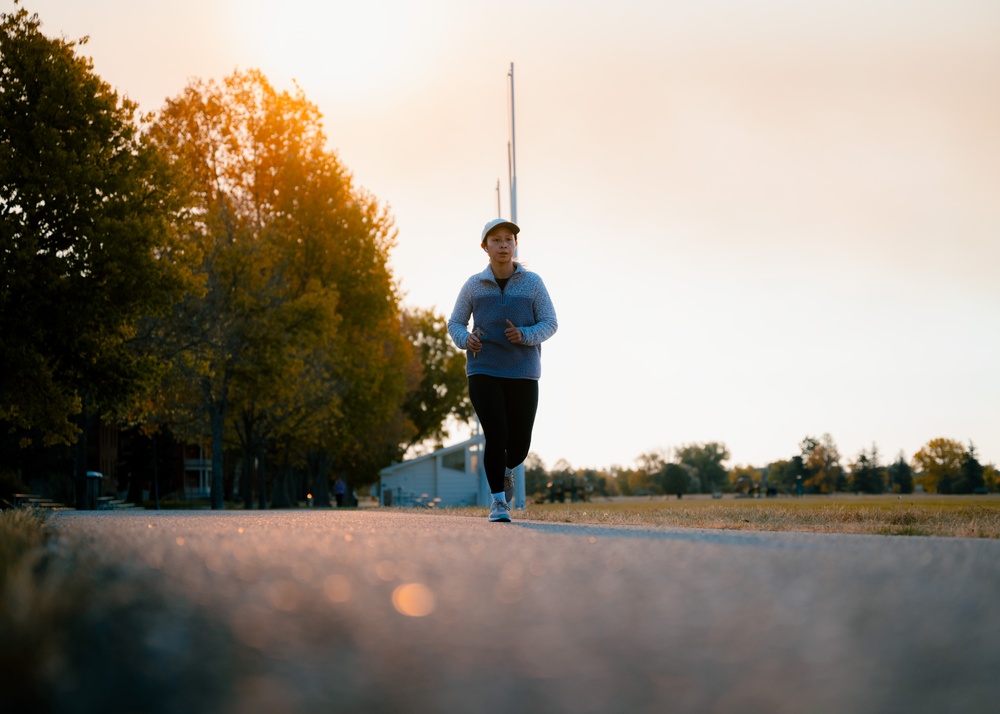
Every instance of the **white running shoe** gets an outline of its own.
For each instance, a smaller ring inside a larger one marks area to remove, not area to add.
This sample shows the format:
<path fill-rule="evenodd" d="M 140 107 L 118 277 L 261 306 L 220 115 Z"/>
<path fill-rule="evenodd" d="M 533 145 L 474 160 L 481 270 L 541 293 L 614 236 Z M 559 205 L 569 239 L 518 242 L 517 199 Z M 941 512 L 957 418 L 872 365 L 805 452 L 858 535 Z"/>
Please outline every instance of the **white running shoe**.
<path fill-rule="evenodd" d="M 494 499 L 491 505 L 488 518 L 490 522 L 510 522 L 510 506 L 502 502 L 498 499 Z"/>

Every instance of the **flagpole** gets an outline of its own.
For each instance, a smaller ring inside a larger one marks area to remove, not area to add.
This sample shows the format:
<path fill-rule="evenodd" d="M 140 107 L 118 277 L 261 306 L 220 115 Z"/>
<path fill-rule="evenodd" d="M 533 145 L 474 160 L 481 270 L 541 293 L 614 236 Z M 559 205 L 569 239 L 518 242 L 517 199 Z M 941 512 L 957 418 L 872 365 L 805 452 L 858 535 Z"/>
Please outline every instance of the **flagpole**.
<path fill-rule="evenodd" d="M 510 220 L 517 225 L 517 184 L 516 159 L 515 108 L 514 79 L 514 63 L 511 61 L 508 75 L 509 81 L 510 127 L 510 133 L 508 145 L 509 176 L 510 188 L 510 209 L 511 213 Z M 517 465 L 514 472 L 515 482 L 515 499 L 518 509 L 526 509 L 526 484 L 524 463 Z M 518 247 L 515 243 L 514 260 L 518 260 Z"/>
<path fill-rule="evenodd" d="M 517 222 L 517 188 L 516 155 L 515 110 L 514 83 L 514 64 L 511 62 L 508 76 L 510 80 L 509 90 L 510 102 L 510 138 L 509 145 L 510 177 L 510 199 L 511 221 L 516 224 Z"/>

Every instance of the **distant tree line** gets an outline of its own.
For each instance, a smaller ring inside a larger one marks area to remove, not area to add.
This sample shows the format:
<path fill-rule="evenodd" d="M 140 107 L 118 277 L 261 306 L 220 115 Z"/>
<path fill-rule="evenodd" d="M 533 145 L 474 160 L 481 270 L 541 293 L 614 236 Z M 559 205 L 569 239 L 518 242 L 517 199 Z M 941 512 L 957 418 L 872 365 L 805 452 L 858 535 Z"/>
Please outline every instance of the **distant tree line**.
<path fill-rule="evenodd" d="M 832 493 L 907 494 L 916 490 L 944 494 L 970 494 L 1000 491 L 1000 475 L 995 465 L 980 463 L 974 445 L 964 446 L 955 440 L 940 438 L 931 439 L 908 461 L 901 452 L 892 463 L 883 463 L 876 446 L 862 450 L 846 466 L 832 437 L 825 433 L 821 438 L 805 437 L 795 455 L 759 467 L 739 465 L 727 468 L 724 463 L 731 457 L 727 446 L 718 442 L 685 444 L 671 451 L 651 451 L 640 456 L 632 468 L 575 469 L 563 460 L 548 471 L 536 454 L 530 454 L 526 464 L 526 489 L 539 503 L 548 500 L 582 500 L 594 497 L 667 495 L 681 498 L 685 495 L 734 493 L 748 496 L 826 494 Z"/>
<path fill-rule="evenodd" d="M 123 433 L 122 455 L 144 472 L 132 500 L 140 496 L 163 453 L 185 443 L 204 444 L 211 456 L 211 506 L 238 499 L 247 507 L 295 504 L 309 491 L 326 503 L 329 485 L 338 474 L 356 487 L 377 480 L 378 470 L 420 443 L 441 441 L 447 420 L 469 418 L 463 355 L 450 344 L 444 318 L 429 310 L 404 308 L 387 260 L 397 237 L 391 216 L 380 202 L 360 188 L 327 144 L 320 113 L 301 91 L 280 92 L 257 71 L 236 72 L 221 82 L 196 80 L 150 117 L 137 117 L 137 107 L 101 80 L 77 50 L 82 43 L 44 36 L 39 18 L 22 9 L 0 15 L 0 482 L 14 489 L 33 479 L 65 491 L 92 466 L 97 424 L 112 424 Z"/>

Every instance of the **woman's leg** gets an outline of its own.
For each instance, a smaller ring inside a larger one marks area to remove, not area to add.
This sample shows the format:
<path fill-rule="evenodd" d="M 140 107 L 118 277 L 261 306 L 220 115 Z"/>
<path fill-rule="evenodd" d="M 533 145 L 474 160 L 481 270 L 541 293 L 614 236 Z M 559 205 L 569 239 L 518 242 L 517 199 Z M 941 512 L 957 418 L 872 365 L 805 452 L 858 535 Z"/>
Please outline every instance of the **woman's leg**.
<path fill-rule="evenodd" d="M 485 439 L 484 466 L 491 493 L 499 493 L 504 491 L 503 482 L 506 446 L 508 441 L 508 425 L 504 391 L 502 382 L 507 381 L 485 375 L 469 375 L 469 395 L 484 432 Z"/>
<path fill-rule="evenodd" d="M 506 419 L 508 434 L 505 451 L 505 467 L 513 469 L 524 461 L 529 452 L 538 402 L 538 380 L 504 380 Z"/>

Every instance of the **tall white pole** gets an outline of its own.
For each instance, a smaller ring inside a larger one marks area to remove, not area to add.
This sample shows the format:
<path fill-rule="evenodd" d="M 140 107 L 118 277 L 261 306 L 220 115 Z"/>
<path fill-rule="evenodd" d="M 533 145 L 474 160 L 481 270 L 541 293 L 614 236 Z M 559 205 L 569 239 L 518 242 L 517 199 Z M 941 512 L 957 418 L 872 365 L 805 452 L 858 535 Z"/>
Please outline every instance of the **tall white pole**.
<path fill-rule="evenodd" d="M 509 75 L 510 83 L 510 147 L 510 195 L 511 221 L 517 224 L 517 185 L 516 162 L 515 111 L 514 80 L 514 65 L 512 61 L 510 65 Z"/>
<path fill-rule="evenodd" d="M 510 114 L 510 135 L 508 145 L 510 192 L 510 209 L 511 213 L 510 220 L 517 225 L 517 185 L 516 162 L 515 117 L 514 70 L 514 63 L 511 62 L 508 76 L 510 81 L 509 90 Z M 524 463 L 515 467 L 515 500 L 518 508 L 526 509 L 526 484 Z M 515 244 L 514 257 L 516 261 L 518 257 L 518 248 Z"/>

